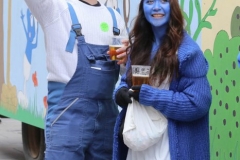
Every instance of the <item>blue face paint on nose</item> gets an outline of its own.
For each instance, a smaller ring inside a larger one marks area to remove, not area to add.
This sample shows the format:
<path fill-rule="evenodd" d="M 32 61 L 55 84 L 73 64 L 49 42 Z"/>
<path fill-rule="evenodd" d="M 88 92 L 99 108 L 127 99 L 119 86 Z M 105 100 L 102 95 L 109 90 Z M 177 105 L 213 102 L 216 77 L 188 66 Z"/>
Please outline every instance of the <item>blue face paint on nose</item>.
<path fill-rule="evenodd" d="M 170 5 L 169 0 L 144 0 L 143 4 L 143 8 L 145 16 L 145 17 L 150 24 L 155 28 L 160 28 L 168 23 L 168 22 L 170 18 Z"/>

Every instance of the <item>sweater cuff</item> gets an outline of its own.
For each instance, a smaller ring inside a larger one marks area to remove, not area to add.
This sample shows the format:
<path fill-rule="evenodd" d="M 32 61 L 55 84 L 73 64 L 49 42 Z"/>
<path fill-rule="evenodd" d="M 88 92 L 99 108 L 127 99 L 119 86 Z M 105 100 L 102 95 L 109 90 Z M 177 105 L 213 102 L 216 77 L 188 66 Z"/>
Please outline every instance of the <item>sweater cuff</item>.
<path fill-rule="evenodd" d="M 166 104 L 172 101 L 172 97 L 168 90 L 161 89 L 155 88 L 146 84 L 143 84 L 140 91 L 139 98 L 139 102 L 144 105 L 147 106 L 151 106 L 155 108 L 157 106 L 160 110 L 163 109 Z"/>

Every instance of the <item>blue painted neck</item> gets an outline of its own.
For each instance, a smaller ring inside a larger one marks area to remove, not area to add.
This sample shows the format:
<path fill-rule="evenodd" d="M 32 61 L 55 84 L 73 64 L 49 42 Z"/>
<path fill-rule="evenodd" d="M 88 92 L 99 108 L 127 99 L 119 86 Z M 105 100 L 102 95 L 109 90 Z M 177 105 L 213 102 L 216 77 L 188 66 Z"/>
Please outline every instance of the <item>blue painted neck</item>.
<path fill-rule="evenodd" d="M 158 25 L 158 27 L 152 26 L 152 30 L 155 38 L 155 43 L 158 45 L 160 45 L 163 38 L 166 33 L 167 29 L 167 24 L 164 25 L 159 27 Z"/>

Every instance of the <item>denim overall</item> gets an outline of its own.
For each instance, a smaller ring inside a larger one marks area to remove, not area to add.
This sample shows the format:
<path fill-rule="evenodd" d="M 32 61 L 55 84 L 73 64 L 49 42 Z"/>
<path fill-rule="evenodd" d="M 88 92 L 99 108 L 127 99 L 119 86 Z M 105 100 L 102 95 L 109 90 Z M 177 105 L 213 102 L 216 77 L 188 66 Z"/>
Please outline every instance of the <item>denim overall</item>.
<path fill-rule="evenodd" d="M 45 131 L 46 145 L 45 160 L 111 160 L 112 158 L 113 134 L 114 126 L 118 111 L 117 107 L 112 98 L 114 88 L 119 76 L 119 65 L 117 65 L 116 61 L 111 61 L 107 54 L 108 46 L 90 44 L 86 43 L 84 37 L 81 33 L 81 25 L 76 23 L 76 16 L 74 10 L 69 6 L 76 38 L 72 41 L 70 36 L 67 50 L 71 50 L 75 41 L 77 38 L 78 44 L 78 60 L 76 70 L 71 80 L 66 84 L 55 82 L 48 82 L 48 113 L 46 117 L 46 127 Z"/>

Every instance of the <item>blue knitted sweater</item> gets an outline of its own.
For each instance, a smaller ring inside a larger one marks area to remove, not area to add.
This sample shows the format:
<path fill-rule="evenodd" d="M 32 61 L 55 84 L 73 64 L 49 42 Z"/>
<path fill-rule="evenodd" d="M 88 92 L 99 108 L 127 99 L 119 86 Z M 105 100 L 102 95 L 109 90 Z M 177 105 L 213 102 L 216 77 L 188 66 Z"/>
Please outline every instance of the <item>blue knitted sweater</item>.
<path fill-rule="evenodd" d="M 160 90 L 152 87 L 146 84 L 142 85 L 139 96 L 139 102 L 146 106 L 152 106 L 166 116 L 168 120 L 168 129 L 170 153 L 171 160 L 210 160 L 209 137 L 209 110 L 212 98 L 210 86 L 206 76 L 208 71 L 208 64 L 201 50 L 194 40 L 185 32 L 183 40 L 178 50 L 179 70 L 179 75 L 178 79 L 174 79 L 171 81 L 169 90 Z M 122 138 L 118 137 L 119 128 L 126 114 L 126 110 L 124 107 L 117 118 L 114 130 L 113 160 L 125 160 L 127 155 L 128 148 L 123 142 Z M 117 91 L 122 87 L 130 88 L 126 82 L 126 73 L 122 76 L 120 84 L 116 89 L 114 93 L 114 98 Z M 130 61 L 128 61 L 126 68 L 129 69 L 130 65 Z"/>

